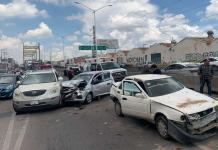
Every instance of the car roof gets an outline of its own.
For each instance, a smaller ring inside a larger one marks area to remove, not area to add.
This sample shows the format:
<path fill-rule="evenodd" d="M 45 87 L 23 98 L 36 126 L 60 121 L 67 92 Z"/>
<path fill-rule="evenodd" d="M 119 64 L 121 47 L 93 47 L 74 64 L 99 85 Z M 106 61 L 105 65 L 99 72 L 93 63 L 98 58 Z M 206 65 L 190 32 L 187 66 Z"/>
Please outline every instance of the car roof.
<path fill-rule="evenodd" d="M 141 75 L 137 75 L 126 77 L 125 80 L 135 80 L 135 79 L 143 81 L 155 80 L 158 79 L 168 78 L 171 76 L 165 75 L 151 74 L 143 74 Z"/>
<path fill-rule="evenodd" d="M 94 75 L 100 73 L 111 73 L 108 71 L 89 71 L 81 73 L 81 75 L 84 74 L 89 74 Z"/>
<path fill-rule="evenodd" d="M 53 69 L 50 69 L 46 70 L 38 70 L 30 72 L 27 73 L 29 74 L 39 74 L 50 73 L 54 73 L 55 70 Z"/>

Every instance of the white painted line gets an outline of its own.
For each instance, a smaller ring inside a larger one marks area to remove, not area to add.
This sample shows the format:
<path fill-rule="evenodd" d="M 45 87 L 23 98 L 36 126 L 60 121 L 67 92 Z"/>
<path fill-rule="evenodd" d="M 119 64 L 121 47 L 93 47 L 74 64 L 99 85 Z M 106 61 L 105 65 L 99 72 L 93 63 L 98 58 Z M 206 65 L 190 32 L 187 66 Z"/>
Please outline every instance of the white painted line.
<path fill-rule="evenodd" d="M 22 143 L 26 132 L 26 130 L 28 126 L 29 121 L 29 117 L 28 116 L 25 120 L 25 121 L 24 125 L 20 131 L 19 135 L 15 144 L 14 149 L 15 150 L 20 150 L 21 148 Z"/>
<path fill-rule="evenodd" d="M 10 121 L 6 134 L 3 145 L 2 150 L 9 150 L 10 145 L 11 141 L 11 139 L 13 131 L 14 124 L 15 118 L 15 114 L 16 116 L 15 112 L 14 112 L 11 117 Z"/>

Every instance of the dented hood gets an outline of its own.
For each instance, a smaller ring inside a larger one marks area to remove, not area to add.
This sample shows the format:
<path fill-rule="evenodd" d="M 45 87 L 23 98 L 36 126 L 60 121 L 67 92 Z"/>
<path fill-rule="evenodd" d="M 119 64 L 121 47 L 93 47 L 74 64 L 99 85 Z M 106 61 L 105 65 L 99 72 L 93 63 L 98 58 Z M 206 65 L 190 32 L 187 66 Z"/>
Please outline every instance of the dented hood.
<path fill-rule="evenodd" d="M 185 114 L 191 114 L 203 111 L 216 106 L 218 105 L 218 101 L 215 100 L 207 96 L 191 90 L 185 88 L 175 93 L 174 93 L 162 96 L 154 97 L 151 98 L 153 102 L 156 102 L 183 112 Z"/>
<path fill-rule="evenodd" d="M 65 87 L 76 88 L 79 84 L 81 82 L 85 80 L 68 80 L 70 81 L 66 81 L 62 82 L 62 86 Z"/>

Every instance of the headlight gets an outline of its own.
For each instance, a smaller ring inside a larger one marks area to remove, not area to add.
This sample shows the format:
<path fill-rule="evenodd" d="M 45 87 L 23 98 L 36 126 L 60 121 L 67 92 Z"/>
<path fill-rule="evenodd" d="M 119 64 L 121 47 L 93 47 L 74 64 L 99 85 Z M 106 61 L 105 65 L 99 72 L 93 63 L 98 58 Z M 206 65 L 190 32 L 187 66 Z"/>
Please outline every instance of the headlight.
<path fill-rule="evenodd" d="M 196 113 L 197 114 L 192 114 L 188 115 L 188 119 L 191 120 L 198 120 L 202 117 L 200 115 Z"/>
<path fill-rule="evenodd" d="M 6 87 L 6 90 L 10 90 L 13 89 L 13 85 L 10 85 Z"/>
<path fill-rule="evenodd" d="M 15 96 L 17 97 L 21 95 L 21 93 L 17 91 L 15 91 L 14 93 L 14 97 Z"/>

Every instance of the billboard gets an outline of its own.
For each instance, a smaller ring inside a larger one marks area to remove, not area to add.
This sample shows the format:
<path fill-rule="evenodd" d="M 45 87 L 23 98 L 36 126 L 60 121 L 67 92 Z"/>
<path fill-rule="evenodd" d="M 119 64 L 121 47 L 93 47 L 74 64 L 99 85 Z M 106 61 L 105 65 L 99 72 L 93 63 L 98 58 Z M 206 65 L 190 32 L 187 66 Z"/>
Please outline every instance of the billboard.
<path fill-rule="evenodd" d="M 97 39 L 97 45 L 104 46 L 108 47 L 106 48 L 109 49 L 118 49 L 119 48 L 119 44 L 117 39 Z"/>

